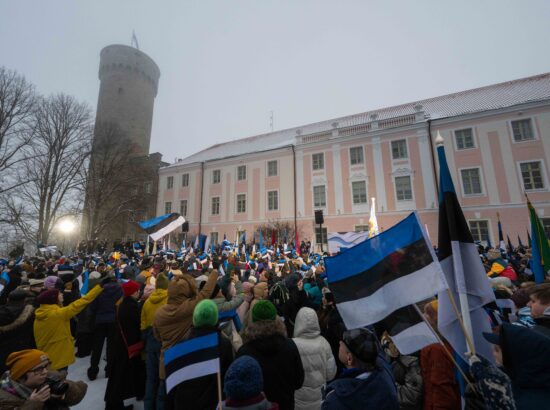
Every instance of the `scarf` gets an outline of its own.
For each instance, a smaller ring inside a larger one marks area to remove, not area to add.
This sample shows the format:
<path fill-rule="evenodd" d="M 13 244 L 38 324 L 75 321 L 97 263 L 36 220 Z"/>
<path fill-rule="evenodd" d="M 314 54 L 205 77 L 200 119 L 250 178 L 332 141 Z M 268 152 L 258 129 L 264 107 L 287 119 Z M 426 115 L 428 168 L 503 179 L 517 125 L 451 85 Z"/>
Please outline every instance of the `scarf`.
<path fill-rule="evenodd" d="M 9 374 L 9 371 L 6 371 L 2 376 L 0 380 L 0 389 L 5 391 L 22 399 L 27 400 L 31 395 L 33 390 L 26 386 L 16 381 L 12 380 Z"/>

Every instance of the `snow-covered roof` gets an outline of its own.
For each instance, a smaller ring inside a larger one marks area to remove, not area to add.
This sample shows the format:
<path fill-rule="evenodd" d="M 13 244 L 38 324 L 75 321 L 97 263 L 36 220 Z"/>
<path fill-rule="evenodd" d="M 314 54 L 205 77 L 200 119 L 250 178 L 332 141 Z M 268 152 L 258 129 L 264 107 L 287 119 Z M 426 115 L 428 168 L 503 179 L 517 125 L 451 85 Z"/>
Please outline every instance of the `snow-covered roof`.
<path fill-rule="evenodd" d="M 420 109 L 426 117 L 433 120 L 467 114 L 504 108 L 526 103 L 550 99 L 550 72 L 539 75 L 515 80 L 413 102 L 319 122 L 217 144 L 196 153 L 169 166 L 176 166 L 218 159 L 255 152 L 279 148 L 296 143 L 297 134 L 305 135 L 320 133 L 334 129 L 336 122 L 338 128 L 345 128 L 382 120 L 413 115 Z"/>

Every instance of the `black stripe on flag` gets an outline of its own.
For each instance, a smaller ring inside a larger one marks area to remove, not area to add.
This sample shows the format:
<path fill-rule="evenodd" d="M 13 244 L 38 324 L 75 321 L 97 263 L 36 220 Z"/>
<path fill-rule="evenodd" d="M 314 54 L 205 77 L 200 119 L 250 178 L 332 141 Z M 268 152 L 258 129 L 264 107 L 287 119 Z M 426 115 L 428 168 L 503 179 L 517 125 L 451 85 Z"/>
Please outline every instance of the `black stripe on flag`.
<path fill-rule="evenodd" d="M 166 364 L 165 368 L 167 376 L 180 369 L 188 366 L 192 364 L 203 362 L 219 357 L 218 345 L 210 348 L 195 351 L 177 358 Z"/>
<path fill-rule="evenodd" d="M 168 225 L 172 222 L 179 218 L 180 215 L 177 213 L 172 213 L 166 218 L 155 225 L 150 227 L 144 230 L 148 233 L 151 234 L 156 232 Z"/>
<path fill-rule="evenodd" d="M 336 302 L 339 303 L 356 300 L 370 296 L 385 285 L 400 278 L 413 273 L 433 263 L 433 258 L 424 238 L 422 238 L 417 241 L 407 246 L 397 250 L 391 253 L 374 266 L 361 273 L 330 284 L 331 291 L 333 292 Z"/>
<path fill-rule="evenodd" d="M 474 243 L 472 235 L 459 203 L 455 192 L 445 192 L 443 195 L 443 201 L 440 203 L 438 233 L 438 259 L 441 261 L 452 255 L 451 241 L 456 241 L 462 243 Z"/>

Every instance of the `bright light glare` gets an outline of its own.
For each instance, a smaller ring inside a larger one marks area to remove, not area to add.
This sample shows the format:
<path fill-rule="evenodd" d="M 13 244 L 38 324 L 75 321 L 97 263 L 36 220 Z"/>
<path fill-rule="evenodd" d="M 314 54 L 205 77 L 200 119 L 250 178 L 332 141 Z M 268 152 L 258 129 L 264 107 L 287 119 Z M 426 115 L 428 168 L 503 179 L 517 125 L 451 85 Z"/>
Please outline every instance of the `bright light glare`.
<path fill-rule="evenodd" d="M 66 233 L 70 233 L 75 229 L 75 225 L 73 221 L 66 219 L 60 222 L 58 226 L 61 232 Z"/>

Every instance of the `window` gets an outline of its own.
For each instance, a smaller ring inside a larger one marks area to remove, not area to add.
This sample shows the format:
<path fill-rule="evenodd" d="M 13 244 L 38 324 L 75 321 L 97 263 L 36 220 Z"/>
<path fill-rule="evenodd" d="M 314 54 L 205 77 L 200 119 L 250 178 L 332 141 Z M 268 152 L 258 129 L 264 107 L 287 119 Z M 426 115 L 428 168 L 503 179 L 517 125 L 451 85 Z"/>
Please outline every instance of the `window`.
<path fill-rule="evenodd" d="M 454 131 L 457 150 L 461 150 L 475 148 L 473 136 L 473 132 L 471 128 L 459 130 Z"/>
<path fill-rule="evenodd" d="M 532 127 L 532 123 L 531 119 L 523 119 L 521 120 L 511 121 L 512 128 L 514 141 L 517 142 L 532 140 L 534 139 L 534 135 Z"/>
<path fill-rule="evenodd" d="M 542 175 L 542 166 L 540 161 L 535 161 L 533 162 L 525 162 L 520 164 L 521 174 L 523 181 L 525 191 L 529 190 L 544 189 L 544 181 Z"/>
<path fill-rule="evenodd" d="M 211 245 L 217 245 L 218 243 L 218 236 L 219 238 L 218 232 L 211 232 L 210 235 L 211 241 Z"/>
<path fill-rule="evenodd" d="M 267 176 L 271 177 L 272 176 L 277 176 L 278 172 L 278 165 L 276 160 L 272 160 L 274 161 L 268 161 L 267 166 Z"/>
<path fill-rule="evenodd" d="M 145 194 L 151 194 L 152 192 L 152 183 L 150 182 L 145 182 L 144 185 L 144 190 Z"/>
<path fill-rule="evenodd" d="M 353 204 L 366 204 L 367 202 L 367 198 L 366 181 L 353 181 L 352 184 Z"/>
<path fill-rule="evenodd" d="M 312 169 L 315 170 L 320 170 L 324 169 L 324 153 L 318 153 L 312 155 Z"/>
<path fill-rule="evenodd" d="M 398 201 L 409 201 L 413 199 L 412 194 L 411 176 L 401 176 L 399 177 L 395 177 L 395 181 L 396 197 Z"/>
<path fill-rule="evenodd" d="M 245 213 L 246 211 L 246 194 L 238 194 L 237 197 L 237 213 Z"/>
<path fill-rule="evenodd" d="M 238 166 L 237 171 L 237 178 L 239 181 L 244 180 L 246 180 L 246 166 L 244 165 L 240 166 Z"/>
<path fill-rule="evenodd" d="M 220 183 L 221 179 L 221 171 L 219 170 L 213 170 L 212 173 L 212 182 L 213 184 L 217 184 Z"/>
<path fill-rule="evenodd" d="M 369 226 L 368 224 L 366 225 L 355 225 L 354 230 L 356 232 L 365 232 L 369 231 Z"/>
<path fill-rule="evenodd" d="M 220 211 L 220 198 L 218 197 L 213 197 L 211 200 L 211 214 L 214 215 L 219 215 Z"/>
<path fill-rule="evenodd" d="M 463 195 L 475 195 L 482 194 L 481 182 L 479 168 L 473 168 L 469 169 L 465 169 L 461 170 L 461 174 L 463 190 Z"/>
<path fill-rule="evenodd" d="M 320 228 L 321 227 L 316 227 L 315 230 L 316 242 L 317 244 L 324 243 L 322 244 L 327 244 L 328 242 L 327 238 L 328 238 L 327 232 L 327 228 L 326 227 Z"/>
<path fill-rule="evenodd" d="M 469 221 L 469 225 L 473 238 L 475 242 L 483 242 L 488 243 L 489 235 L 489 229 L 487 220 L 473 220 Z"/>
<path fill-rule="evenodd" d="M 268 210 L 270 211 L 274 211 L 278 210 L 278 191 L 268 191 Z"/>
<path fill-rule="evenodd" d="M 319 186 L 314 186 L 313 188 L 314 200 L 314 207 L 325 207 L 326 205 L 326 199 L 325 188 L 324 184 Z"/>
<path fill-rule="evenodd" d="M 392 154 L 392 158 L 395 159 L 404 159 L 408 158 L 407 147 L 406 140 L 402 140 L 392 141 L 391 144 Z"/>
<path fill-rule="evenodd" d="M 185 218 L 187 215 L 187 200 L 180 200 L 180 215 L 184 216 Z"/>
<path fill-rule="evenodd" d="M 171 213 L 172 211 L 172 203 L 170 202 L 165 202 L 165 214 Z"/>
<path fill-rule="evenodd" d="M 543 226 L 544 231 L 546 234 L 547 238 L 549 238 L 550 240 L 550 218 L 540 218 L 541 221 Z"/>
<path fill-rule="evenodd" d="M 183 174 L 182 175 L 182 187 L 187 187 L 189 184 L 189 174 L 187 173 Z"/>
<path fill-rule="evenodd" d="M 167 176 L 167 189 L 172 189 L 173 187 L 174 180 L 173 176 L 169 176 L 168 178 Z"/>
<path fill-rule="evenodd" d="M 363 164 L 364 160 L 363 147 L 353 147 L 351 148 L 350 149 L 350 164 L 352 165 Z"/>

